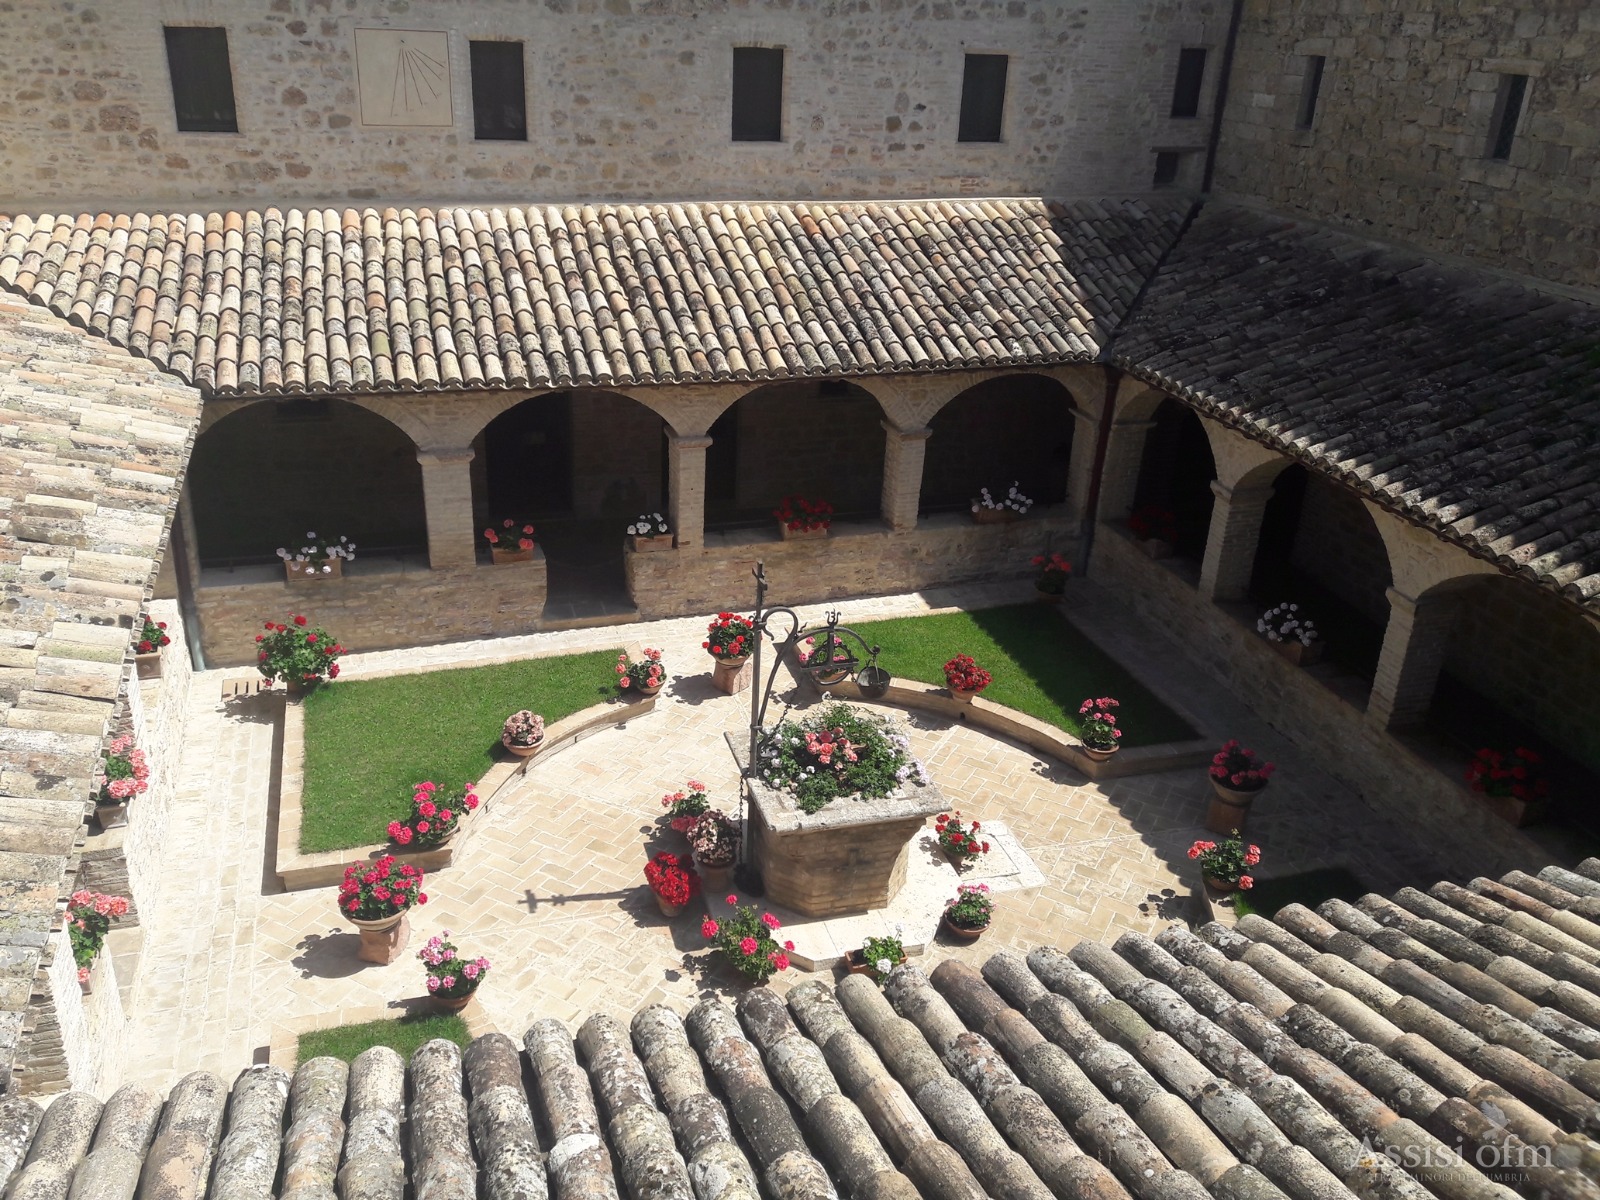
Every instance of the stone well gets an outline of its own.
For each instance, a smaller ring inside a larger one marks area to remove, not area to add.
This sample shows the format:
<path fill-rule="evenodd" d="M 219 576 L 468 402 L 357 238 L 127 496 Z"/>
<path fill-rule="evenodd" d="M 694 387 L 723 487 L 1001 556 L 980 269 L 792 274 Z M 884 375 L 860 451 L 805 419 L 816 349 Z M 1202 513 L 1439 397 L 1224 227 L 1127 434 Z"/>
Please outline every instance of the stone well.
<path fill-rule="evenodd" d="M 768 901 L 808 916 L 821 917 L 884 908 L 905 883 L 909 846 L 930 815 L 946 810 L 946 800 L 936 786 L 907 783 L 891 797 L 869 800 L 838 800 L 813 815 L 798 810 L 791 796 L 750 779 L 749 859 L 762 875 Z M 726 736 L 740 769 L 748 767 L 748 749 L 737 735 Z"/>

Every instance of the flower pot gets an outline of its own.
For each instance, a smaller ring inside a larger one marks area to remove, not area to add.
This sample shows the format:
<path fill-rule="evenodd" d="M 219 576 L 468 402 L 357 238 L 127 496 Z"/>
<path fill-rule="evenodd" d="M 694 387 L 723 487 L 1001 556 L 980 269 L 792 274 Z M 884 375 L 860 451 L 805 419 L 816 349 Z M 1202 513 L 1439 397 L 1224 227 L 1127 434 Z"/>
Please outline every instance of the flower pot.
<path fill-rule="evenodd" d="M 798 540 L 809 540 L 825 538 L 829 536 L 829 527 L 825 525 L 810 529 L 791 529 L 787 523 L 778 521 L 781 536 L 783 541 Z"/>
<path fill-rule="evenodd" d="M 952 936 L 960 941 L 969 942 L 976 941 L 987 928 L 988 924 L 975 928 L 969 928 L 956 924 L 946 912 L 941 918 L 942 927 Z"/>
<path fill-rule="evenodd" d="M 653 893 L 660 911 L 665 918 L 674 918 L 681 914 L 686 905 L 682 903 L 676 904 L 670 903 L 658 893 Z"/>
<path fill-rule="evenodd" d="M 87 977 L 82 977 L 78 980 L 81 993 L 86 996 L 93 994 L 96 981 L 101 972 L 101 966 L 104 956 L 103 951 L 91 961 Z"/>
<path fill-rule="evenodd" d="M 662 690 L 663 683 L 658 683 L 652 685 L 632 684 L 628 687 L 621 690 L 624 700 L 634 701 L 655 696 Z"/>
<path fill-rule="evenodd" d="M 136 678 L 142 680 L 160 678 L 162 673 L 161 655 L 159 651 L 135 654 Z"/>
<path fill-rule="evenodd" d="M 873 975 L 875 969 L 873 965 L 866 960 L 861 949 L 846 951 L 844 960 L 848 973 L 853 974 Z M 894 962 L 893 966 L 903 965 L 907 960 L 903 954 Z"/>
<path fill-rule="evenodd" d="M 313 684 L 303 680 L 297 680 L 284 677 L 283 682 L 286 694 L 291 697 L 300 697 L 305 695 Z"/>
<path fill-rule="evenodd" d="M 832 686 L 842 682 L 851 676 L 851 667 L 845 667 L 832 667 L 826 670 L 816 669 L 812 670 L 812 679 L 821 686 Z"/>
<path fill-rule="evenodd" d="M 713 655 L 714 662 L 713 683 L 720 691 L 730 695 L 735 694 L 749 687 L 752 672 L 746 669 L 751 662 L 751 656 L 747 654 L 736 658 L 726 658 Z"/>
<path fill-rule="evenodd" d="M 951 687 L 947 689 L 955 700 L 962 703 L 971 703 L 974 697 L 978 695 L 981 689 L 975 690 L 962 690 Z"/>
<path fill-rule="evenodd" d="M 409 924 L 406 912 L 402 912 L 388 917 L 372 920 L 366 920 L 346 917 L 357 928 L 360 936 L 360 944 L 356 956 L 359 960 L 384 965 L 395 961 L 404 950 L 409 938 Z"/>
<path fill-rule="evenodd" d="M 879 699 L 887 695 L 893 678 L 887 670 L 870 664 L 863 669 L 857 677 L 857 683 L 863 698 Z"/>
<path fill-rule="evenodd" d="M 1020 515 L 1016 510 L 1008 508 L 980 508 L 972 512 L 974 523 L 983 524 L 992 524 L 1009 523 L 1018 519 Z"/>
<path fill-rule="evenodd" d="M 1324 645 L 1320 640 L 1305 644 L 1296 639 L 1284 641 L 1269 641 L 1269 645 L 1285 660 L 1296 666 L 1310 666 L 1320 661 L 1323 655 Z"/>
<path fill-rule="evenodd" d="M 1230 893 L 1238 890 L 1238 881 L 1229 881 L 1210 875 L 1203 876 L 1206 886 L 1216 891 L 1224 893 Z"/>
<path fill-rule="evenodd" d="M 1544 818 L 1547 812 L 1548 802 L 1547 797 L 1538 797 L 1531 799 L 1522 799 L 1512 796 L 1494 796 L 1487 793 L 1479 793 L 1482 800 L 1497 817 L 1519 828 L 1536 823 Z"/>
<path fill-rule="evenodd" d="M 283 560 L 288 581 L 292 583 L 341 578 L 343 558 L 331 557 L 318 566 L 308 562 L 298 563 L 287 559 Z M 323 567 L 329 568 L 326 572 Z"/>
<path fill-rule="evenodd" d="M 1086 744 L 1082 747 L 1085 755 L 1093 761 L 1100 762 L 1108 761 L 1120 748 L 1120 744 L 1105 748 L 1092 747 Z"/>
<path fill-rule="evenodd" d="M 673 549 L 675 537 L 671 532 L 662 534 L 645 536 L 641 535 L 629 535 L 630 548 L 637 553 L 643 553 Z"/>
<path fill-rule="evenodd" d="M 1054 605 L 1062 603 L 1064 595 L 1063 591 L 1049 591 L 1042 587 L 1035 585 L 1036 601 L 1046 604 Z"/>
<path fill-rule="evenodd" d="M 1234 789 L 1223 784 L 1214 777 L 1210 777 L 1214 793 L 1209 802 L 1204 825 L 1208 831 L 1221 834 L 1230 834 L 1236 831 L 1242 832 L 1254 798 L 1265 790 L 1265 786 L 1251 790 Z"/>
<path fill-rule="evenodd" d="M 728 890 L 733 867 L 732 863 L 721 865 L 707 865 L 695 855 L 694 866 L 701 879 L 703 887 L 711 894 L 723 894 Z"/>
<path fill-rule="evenodd" d="M 97 803 L 95 807 L 96 819 L 102 830 L 127 826 L 127 803 Z"/>
<path fill-rule="evenodd" d="M 449 997 L 431 993 L 430 998 L 431 1005 L 434 1011 L 442 1013 L 461 1013 L 471 1002 L 475 994 L 475 990 L 464 995 Z"/>
<path fill-rule="evenodd" d="M 508 753 L 518 758 L 528 758 L 538 753 L 542 745 L 545 736 L 541 735 L 533 743 L 525 745 L 514 743 L 502 736 L 501 743 Z"/>
<path fill-rule="evenodd" d="M 1137 544 L 1146 556 L 1154 560 L 1164 559 L 1172 556 L 1174 552 L 1174 547 L 1171 543 L 1161 539 L 1154 538 L 1142 539 Z"/>

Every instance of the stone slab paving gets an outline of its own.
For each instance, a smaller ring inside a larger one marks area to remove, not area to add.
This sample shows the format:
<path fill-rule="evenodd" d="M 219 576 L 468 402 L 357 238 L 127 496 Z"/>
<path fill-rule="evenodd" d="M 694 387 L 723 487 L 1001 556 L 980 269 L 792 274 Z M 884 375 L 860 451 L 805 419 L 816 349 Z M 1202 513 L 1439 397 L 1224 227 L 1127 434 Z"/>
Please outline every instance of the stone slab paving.
<path fill-rule="evenodd" d="M 670 922 L 660 916 L 641 874 L 650 850 L 683 845 L 662 823 L 659 797 L 691 777 L 702 779 L 719 805 L 735 808 L 737 775 L 723 733 L 748 728 L 748 694 L 726 696 L 712 688 L 700 618 L 583 629 L 348 657 L 344 678 L 475 664 L 640 643 L 664 648 L 671 681 L 653 714 L 593 736 L 533 770 L 470 835 L 451 868 L 428 879 L 429 904 L 412 912 L 412 949 L 441 929 L 495 965 L 468 1016 L 475 1033 L 495 1029 L 517 1036 L 538 1016 L 578 1023 L 593 1011 L 624 1018 L 658 1000 L 683 1008 L 703 996 L 735 991 L 737 980 L 703 950 L 696 906 Z M 237 669 L 195 677 L 163 894 L 146 920 L 145 955 L 133 994 L 128 1079 L 163 1089 L 198 1067 L 229 1077 L 307 1028 L 400 1014 L 419 1003 L 421 974 L 410 953 L 388 967 L 357 963 L 355 931 L 336 916 L 332 889 L 282 893 L 273 873 L 277 725 L 273 700 L 219 697 Z M 1043 879 L 1039 885 L 1004 892 L 995 926 L 974 946 L 930 944 L 927 955 L 981 960 L 1000 947 L 1114 938 L 1125 929 L 1153 932 L 1187 913 L 1192 872 L 1183 852 L 1198 833 L 1209 784 L 1195 769 L 1093 784 L 1066 767 L 956 722 L 909 716 L 914 749 L 962 811 L 1005 824 Z M 1187 665 L 1174 646 L 1085 581 L 1074 584 L 1068 607 L 1094 638 L 1222 735 L 1246 736 L 1282 765 L 1253 833 L 1274 873 L 1340 863 L 1351 867 L 1379 891 L 1440 877 L 1425 849 L 1341 790 L 1210 679 Z M 839 603 L 845 622 L 1022 600 L 1030 591 L 1011 583 Z M 803 704 L 803 693 L 780 673 L 782 698 Z M 778 987 L 811 977 L 790 971 Z"/>

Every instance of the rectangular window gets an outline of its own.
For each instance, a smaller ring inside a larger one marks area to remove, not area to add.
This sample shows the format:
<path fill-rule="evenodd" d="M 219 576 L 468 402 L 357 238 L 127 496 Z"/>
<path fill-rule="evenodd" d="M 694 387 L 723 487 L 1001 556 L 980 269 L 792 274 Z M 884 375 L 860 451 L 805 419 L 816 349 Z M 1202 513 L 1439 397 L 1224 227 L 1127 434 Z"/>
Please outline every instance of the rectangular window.
<path fill-rule="evenodd" d="M 1523 110 L 1528 82 L 1528 75 L 1501 75 L 1492 121 L 1488 150 L 1490 158 L 1500 160 L 1509 159 L 1517 126 Z"/>
<path fill-rule="evenodd" d="M 1300 130 L 1309 130 L 1313 127 L 1325 63 L 1325 55 L 1307 56 L 1305 63 L 1305 69 L 1296 120 L 1296 128 Z"/>
<path fill-rule="evenodd" d="M 958 138 L 962 142 L 1000 142 L 1002 138 L 1004 104 L 1009 56 L 997 54 L 969 54 L 965 55 Z"/>
<path fill-rule="evenodd" d="M 1152 186 L 1159 188 L 1170 187 L 1177 183 L 1182 156 L 1179 152 L 1171 151 L 1157 152 Z"/>
<path fill-rule="evenodd" d="M 1180 53 L 1170 115 L 1175 118 L 1194 118 L 1199 112 L 1207 52 L 1205 48 L 1183 48 Z"/>
<path fill-rule="evenodd" d="M 178 131 L 237 133 L 238 129 L 226 31 L 223 27 L 166 26 L 164 32 Z"/>
<path fill-rule="evenodd" d="M 732 139 L 736 141 L 781 141 L 784 52 L 781 48 L 735 47 L 733 51 Z"/>
<path fill-rule="evenodd" d="M 474 41 L 469 42 L 475 135 L 478 140 L 527 140 L 523 42 L 519 41 Z"/>

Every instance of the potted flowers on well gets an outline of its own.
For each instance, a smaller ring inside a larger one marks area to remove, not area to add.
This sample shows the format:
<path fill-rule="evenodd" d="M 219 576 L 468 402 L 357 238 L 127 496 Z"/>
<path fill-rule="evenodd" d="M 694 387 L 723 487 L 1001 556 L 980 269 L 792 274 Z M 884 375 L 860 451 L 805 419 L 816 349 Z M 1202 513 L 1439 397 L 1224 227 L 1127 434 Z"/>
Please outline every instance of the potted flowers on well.
<path fill-rule="evenodd" d="M 1132 513 L 1127 521 L 1128 528 L 1135 536 L 1141 548 L 1147 556 L 1153 559 L 1161 559 L 1169 557 L 1173 554 L 1177 536 L 1176 516 L 1170 511 L 1157 505 L 1145 505 Z"/>
<path fill-rule="evenodd" d="M 902 789 L 925 786 L 930 780 L 922 763 L 911 754 L 911 739 L 900 724 L 887 715 L 867 711 L 836 701 L 809 711 L 802 720 L 783 720 L 760 738 L 757 748 L 757 773 L 764 784 L 792 796 L 796 808 L 807 814 L 817 813 L 835 800 L 850 797 L 872 799 L 890 795 Z"/>
<path fill-rule="evenodd" d="M 1276 768 L 1275 764 L 1263 760 L 1251 749 L 1242 747 L 1238 739 L 1229 739 L 1215 755 L 1208 770 L 1214 793 L 1208 808 L 1204 826 L 1211 832 L 1232 833 L 1243 829 L 1254 797 L 1266 788 Z"/>
<path fill-rule="evenodd" d="M 1280 655 L 1296 666 L 1311 666 L 1322 658 L 1323 644 L 1312 620 L 1300 616 L 1298 604 L 1285 602 L 1266 611 L 1257 621 L 1257 630 Z"/>
<path fill-rule="evenodd" d="M 127 898 L 80 889 L 71 893 L 66 914 L 67 929 L 81 990 L 85 994 L 92 993 L 92 971 L 110 930 L 111 922 L 125 915 L 130 908 Z"/>
<path fill-rule="evenodd" d="M 772 515 L 777 519 L 783 541 L 827 537 L 834 511 L 833 506 L 825 500 L 813 500 L 797 495 L 785 496 Z"/>
<path fill-rule="evenodd" d="M 343 563 L 353 560 L 356 545 L 342 534 L 334 543 L 318 536 L 315 532 L 307 532 L 301 546 L 295 549 L 281 547 L 275 552 L 284 564 L 287 578 L 290 582 L 342 577 Z"/>
<path fill-rule="evenodd" d="M 414 905 L 427 904 L 427 896 L 421 889 L 425 876 L 422 870 L 408 863 L 397 863 L 393 855 L 386 854 L 371 862 L 351 863 L 346 869 L 338 894 L 338 903 L 342 915 L 358 928 L 360 939 L 357 958 L 363 961 L 385 964 L 395 961 L 403 950 L 410 933 L 406 913 Z"/>
<path fill-rule="evenodd" d="M 434 1008 L 442 1012 L 460 1012 L 467 1006 L 490 969 L 490 961 L 482 956 L 472 959 L 462 957 L 456 945 L 447 940 L 452 935 L 445 929 L 440 936 L 431 937 L 417 956 L 425 965 L 427 989 Z"/>
<path fill-rule="evenodd" d="M 756 630 L 750 618 L 731 612 L 719 612 L 708 625 L 708 635 L 702 646 L 712 657 L 714 662 L 713 683 L 720 690 L 731 695 L 748 686 L 750 675 L 745 668 L 755 647 Z"/>
<path fill-rule="evenodd" d="M 698 890 L 700 881 L 694 871 L 684 866 L 678 855 L 663 850 L 652 857 L 646 864 L 644 871 L 648 883 L 655 896 L 662 915 L 670 919 L 679 915 Z"/>
<path fill-rule="evenodd" d="M 974 941 L 988 928 L 992 920 L 994 905 L 988 884 L 959 884 L 957 895 L 946 903 L 941 925 L 953 936 L 962 941 Z"/>
<path fill-rule="evenodd" d="M 1119 702 L 1111 697 L 1084 699 L 1078 711 L 1080 719 L 1080 737 L 1086 754 L 1094 761 L 1106 761 L 1119 749 L 1122 732 L 1117 726 L 1117 718 L 1111 710 L 1120 707 Z"/>
<path fill-rule="evenodd" d="M 720 810 L 708 809 L 696 821 L 689 834 L 694 866 L 708 887 L 716 891 L 727 886 L 739 850 L 740 835 L 737 823 Z"/>
<path fill-rule="evenodd" d="M 492 563 L 499 565 L 533 560 L 536 545 L 534 538 L 535 528 L 531 523 L 522 524 L 519 529 L 514 519 L 507 518 L 502 521 L 500 531 L 490 526 L 482 532 L 489 545 Z"/>
<path fill-rule="evenodd" d="M 785 941 L 780 945 L 774 934 L 782 927 L 780 921 L 769 912 L 762 912 L 753 905 L 740 905 L 736 895 L 730 894 L 725 898 L 734 911 L 721 922 L 710 917 L 702 923 L 701 933 L 751 984 L 765 983 L 775 972 L 787 969 L 790 964 L 788 954 L 794 950 L 793 941 Z"/>
<path fill-rule="evenodd" d="M 968 702 L 993 682 L 991 673 L 980 667 L 970 655 L 960 653 L 943 665 L 948 690 L 957 701 Z"/>
<path fill-rule="evenodd" d="M 808 636 L 795 645 L 796 663 L 806 670 L 813 681 L 822 686 L 832 686 L 848 678 L 854 671 L 857 661 L 849 646 L 836 636 L 824 632 L 820 645 L 816 636 Z"/>
<path fill-rule="evenodd" d="M 1485 797 L 1492 812 L 1516 826 L 1528 825 L 1542 818 L 1546 809 L 1549 785 L 1543 774 L 1543 758 L 1539 753 L 1525 746 L 1518 746 L 1509 752 L 1490 747 L 1479 748 L 1466 769 L 1465 778 L 1471 788 Z"/>
<path fill-rule="evenodd" d="M 448 843 L 460 829 L 462 819 L 477 808 L 480 802 L 471 782 L 442 795 L 431 780 L 415 784 L 411 815 L 407 821 L 391 821 L 387 827 L 388 837 L 397 844 L 408 849 L 431 849 Z"/>
<path fill-rule="evenodd" d="M 1015 520 L 1029 511 L 1035 501 L 1019 492 L 1017 480 L 1013 482 L 1005 495 L 997 499 L 987 487 L 981 488 L 979 497 L 970 502 L 975 523 L 1001 523 Z"/>
<path fill-rule="evenodd" d="M 103 775 L 96 802 L 96 818 L 103 830 L 125 825 L 127 821 L 127 805 L 131 798 L 148 790 L 149 769 L 144 752 L 135 747 L 131 735 L 121 735 L 111 741 L 104 752 Z"/>
<path fill-rule="evenodd" d="M 907 957 L 902 940 L 904 927 L 897 922 L 893 936 L 866 937 L 860 949 L 848 951 L 845 957 L 848 972 L 852 974 L 866 974 L 879 983 L 883 982 L 895 967 L 904 963 Z"/>
<path fill-rule="evenodd" d="M 706 785 L 698 780 L 689 780 L 683 789 L 663 795 L 661 803 L 668 811 L 669 825 L 675 831 L 688 836 L 700 818 L 710 807 Z"/>
<path fill-rule="evenodd" d="M 1072 572 L 1072 564 L 1058 552 L 1047 555 L 1035 555 L 1030 562 L 1039 570 L 1035 580 L 1036 595 L 1040 601 L 1048 603 L 1060 603 Z"/>
<path fill-rule="evenodd" d="M 628 525 L 627 530 L 631 549 L 636 552 L 646 552 L 671 549 L 675 541 L 669 525 L 660 512 L 650 514 L 643 514 Z"/>
<path fill-rule="evenodd" d="M 545 734 L 545 723 L 542 716 L 527 710 L 520 710 L 506 719 L 502 729 L 501 743 L 508 752 L 519 758 L 527 758 L 536 754 L 541 747 Z"/>
<path fill-rule="evenodd" d="M 935 830 L 941 848 L 958 870 L 973 860 L 990 852 L 990 843 L 980 837 L 981 823 L 973 819 L 969 826 L 962 821 L 962 813 L 957 809 L 950 813 L 940 813 L 936 819 Z"/>
<path fill-rule="evenodd" d="M 639 659 L 635 660 L 625 651 L 619 653 L 616 668 L 619 692 L 623 699 L 632 701 L 655 696 L 664 685 L 665 677 L 661 650 L 653 648 L 643 648 Z"/>
<path fill-rule="evenodd" d="M 1254 879 L 1247 871 L 1259 863 L 1261 856 L 1259 846 L 1243 843 L 1236 830 L 1219 843 L 1208 840 L 1196 840 L 1187 852 L 1189 858 L 1198 862 L 1205 883 L 1213 889 L 1224 892 L 1253 888 Z"/>
<path fill-rule="evenodd" d="M 170 639 L 166 632 L 167 626 L 166 622 L 153 621 L 148 614 L 141 614 L 135 641 L 135 654 L 136 676 L 140 680 L 159 678 L 161 674 L 161 649 L 170 644 Z"/>
<path fill-rule="evenodd" d="M 320 626 L 312 626 L 304 615 L 292 613 L 287 623 L 265 622 L 265 633 L 256 635 L 259 671 L 269 684 L 281 679 L 290 695 L 298 694 L 339 675 L 340 667 L 336 660 L 345 652 L 343 647 Z"/>

